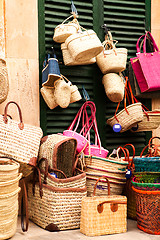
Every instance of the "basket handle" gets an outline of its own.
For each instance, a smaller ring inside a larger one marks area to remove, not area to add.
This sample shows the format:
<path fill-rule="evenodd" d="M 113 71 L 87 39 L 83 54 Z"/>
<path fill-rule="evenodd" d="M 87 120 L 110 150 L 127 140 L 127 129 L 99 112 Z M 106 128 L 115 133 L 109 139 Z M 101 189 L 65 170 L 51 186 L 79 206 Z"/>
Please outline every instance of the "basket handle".
<path fill-rule="evenodd" d="M 108 187 L 108 195 L 110 195 L 110 183 L 107 177 L 105 176 L 101 176 L 103 177 L 99 177 L 95 184 L 93 194 L 94 197 L 96 193 L 96 188 L 98 183 L 101 179 L 105 179 L 107 183 Z"/>
<path fill-rule="evenodd" d="M 24 129 L 24 126 L 22 118 L 22 114 L 21 110 L 19 106 L 16 102 L 12 101 L 11 101 L 7 103 L 5 107 L 4 112 L 3 120 L 6 125 L 8 123 L 7 112 L 9 104 L 13 103 L 14 104 L 17 106 L 19 114 L 20 122 L 18 125 L 19 129 L 22 130 Z"/>
<path fill-rule="evenodd" d="M 142 157 L 145 150 L 148 148 L 149 151 L 148 154 L 144 155 L 147 156 L 148 155 L 150 157 L 154 156 L 154 158 L 157 154 L 158 148 L 159 145 L 156 145 L 152 144 L 152 140 L 157 138 L 158 139 L 160 140 L 160 137 L 155 137 L 157 136 L 150 138 L 149 143 L 148 141 L 148 145 L 145 146 L 142 151 L 140 155 L 140 157 Z"/>
<path fill-rule="evenodd" d="M 110 208 L 112 212 L 116 212 L 118 209 L 118 204 L 127 204 L 127 201 L 125 200 L 126 201 L 122 200 L 109 200 L 105 201 L 97 205 L 97 211 L 100 213 L 104 212 L 103 211 L 103 205 L 106 203 L 111 203 Z"/>
<path fill-rule="evenodd" d="M 26 232 L 28 230 L 29 222 L 28 207 L 28 203 L 27 192 L 26 185 L 23 177 L 22 181 L 22 185 L 24 194 L 24 196 L 22 196 L 21 203 L 21 227 L 23 232 Z M 26 213 L 25 219 L 26 225 L 24 228 L 24 208 L 25 210 L 25 215 Z M 25 209 L 23 206 L 25 203 Z"/>

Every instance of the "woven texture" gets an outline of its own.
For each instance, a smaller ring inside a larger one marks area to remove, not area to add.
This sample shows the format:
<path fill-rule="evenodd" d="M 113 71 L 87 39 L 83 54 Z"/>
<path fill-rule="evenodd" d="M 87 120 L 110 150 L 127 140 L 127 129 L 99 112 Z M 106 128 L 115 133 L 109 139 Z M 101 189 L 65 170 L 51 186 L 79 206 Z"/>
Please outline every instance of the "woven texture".
<path fill-rule="evenodd" d="M 82 198 L 87 195 L 86 186 L 86 177 L 85 172 L 74 177 L 69 178 L 65 179 L 57 179 L 52 176 L 48 173 L 49 176 L 47 180 L 47 185 L 43 183 L 43 196 L 41 200 L 39 193 L 39 186 L 37 183 L 35 186 L 35 193 L 33 197 L 32 184 L 30 183 L 28 187 L 28 193 L 29 215 L 30 219 L 35 223 L 45 229 L 51 231 L 72 229 L 79 228 L 80 226 L 81 202 Z M 49 227 L 52 226 L 52 228 Z"/>
<path fill-rule="evenodd" d="M 61 80 L 56 81 L 55 84 L 54 97 L 57 104 L 62 108 L 67 108 L 69 106 L 71 95 L 71 89 L 69 85 L 65 81 L 61 79 Z"/>
<path fill-rule="evenodd" d="M 16 162 L 10 159 L 6 158 L 0 158 L 0 182 L 4 182 L 16 179 L 18 177 L 19 167 L 20 167 L 19 163 Z"/>
<path fill-rule="evenodd" d="M 20 188 L 15 189 L 17 190 L 11 192 L 7 194 L 0 194 L 0 239 L 7 239 L 11 237 L 16 233 L 17 225 L 18 207 L 18 194 L 20 190 Z"/>
<path fill-rule="evenodd" d="M 159 205 L 160 199 L 160 191 L 150 191 L 140 190 L 133 187 L 134 193 L 135 191 L 136 201 L 136 206 L 137 220 L 137 224 L 138 228 L 145 232 L 152 234 L 156 234 L 159 235 L 160 233 L 160 213 L 159 215 L 160 209 L 160 203 Z"/>
<path fill-rule="evenodd" d="M 113 102 L 121 102 L 123 100 L 124 96 L 124 91 L 125 87 L 122 79 L 118 74 L 114 73 L 107 73 L 109 74 L 105 74 L 102 79 L 102 82 L 104 86 L 107 97 Z"/>
<path fill-rule="evenodd" d="M 9 87 L 8 73 L 5 60 L 1 59 L 0 60 L 0 103 L 4 102 L 6 99 L 8 95 Z"/>
<path fill-rule="evenodd" d="M 110 208 L 111 203 L 108 203 L 104 205 L 104 209 L 102 213 L 98 213 L 97 208 L 98 204 L 102 203 L 103 201 L 110 200 L 122 200 L 126 201 L 126 198 L 123 196 L 118 196 L 114 195 L 116 196 L 111 196 L 89 197 L 82 198 L 81 222 L 80 227 L 80 231 L 84 234 L 88 236 L 96 236 L 108 234 L 122 233 L 127 231 L 127 224 L 126 220 L 127 216 L 126 217 L 127 206 L 127 202 L 124 206 L 124 204 L 119 204 L 118 207 L 118 211 L 116 212 L 112 212 Z"/>
<path fill-rule="evenodd" d="M 70 88 L 71 88 L 71 92 L 70 103 L 73 103 L 81 100 L 82 98 L 77 86 L 75 85 L 71 85 Z"/>
<path fill-rule="evenodd" d="M 118 123 L 120 124 L 122 128 L 120 132 L 122 132 L 126 131 L 131 128 L 131 127 L 137 123 L 139 123 L 143 118 L 143 114 L 142 107 L 140 102 L 138 102 L 133 104 L 132 104 L 126 107 L 128 114 L 125 109 L 125 108 L 122 110 L 117 114 L 116 115 L 117 119 L 116 119 L 114 115 L 113 117 L 107 120 L 107 124 L 109 124 L 112 128 L 113 126 L 113 125 Z M 118 119 L 118 121 L 116 120 Z"/>
<path fill-rule="evenodd" d="M 73 166 L 75 159 L 75 154 L 77 143 L 75 139 L 74 138 L 70 138 L 62 135 L 56 134 L 52 134 L 42 138 L 41 143 L 39 150 L 39 161 L 41 158 L 45 158 L 47 159 L 49 164 L 52 168 L 56 168 L 63 171 L 67 176 L 67 177 L 71 177 L 72 176 L 72 172 Z"/>
<path fill-rule="evenodd" d="M 135 172 L 160 172 L 160 157 L 136 157 L 133 159 L 135 167 Z"/>
<path fill-rule="evenodd" d="M 97 54 L 96 61 L 96 62 L 103 74 L 110 73 L 118 73 L 124 71 L 126 69 L 127 55 L 127 49 L 125 48 L 116 48 L 109 50 L 105 50 L 98 55 Z"/>
<path fill-rule="evenodd" d="M 49 87 L 45 86 L 41 88 L 40 91 L 42 95 L 44 100 L 49 108 L 52 109 L 53 109 L 58 106 L 58 105 L 55 100 L 54 93 L 54 87 Z"/>
<path fill-rule="evenodd" d="M 154 183 L 153 181 L 153 183 L 149 181 L 148 183 L 148 181 L 144 182 L 140 182 L 143 181 L 140 177 L 140 180 L 137 176 L 136 178 L 132 179 L 132 185 L 136 188 L 140 190 L 146 190 L 153 191 L 151 190 L 156 191 L 156 190 L 160 191 L 160 183 Z"/>
<path fill-rule="evenodd" d="M 21 180 L 22 174 L 21 172 L 18 177 L 12 180 L 4 182 L 0 182 L 0 195 L 3 194 L 8 194 L 14 191 L 16 191 L 17 187 L 18 189 L 19 183 L 20 178 Z"/>
<path fill-rule="evenodd" d="M 74 34 L 67 38 L 66 42 L 65 43 L 69 51 L 72 56 L 72 58 L 76 60 L 77 61 L 86 61 L 97 56 L 103 49 L 103 47 L 99 39 L 96 34 L 93 30 L 87 30 L 89 31 L 85 31 L 78 33 Z"/>
<path fill-rule="evenodd" d="M 80 65 L 87 65 L 92 64 L 96 62 L 96 58 L 92 58 L 86 61 L 75 61 L 75 60 L 72 56 L 67 48 L 65 43 L 64 43 L 60 45 L 62 46 L 61 47 L 63 58 L 64 64 L 69 66 Z"/>

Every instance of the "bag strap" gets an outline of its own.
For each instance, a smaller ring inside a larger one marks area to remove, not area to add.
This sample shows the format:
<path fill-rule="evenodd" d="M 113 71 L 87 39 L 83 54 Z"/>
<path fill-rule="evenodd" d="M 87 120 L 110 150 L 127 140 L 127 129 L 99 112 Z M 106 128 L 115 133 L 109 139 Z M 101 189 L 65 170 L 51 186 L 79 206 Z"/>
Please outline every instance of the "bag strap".
<path fill-rule="evenodd" d="M 145 54 L 146 52 L 146 41 L 148 34 L 151 41 L 153 44 L 154 53 L 155 51 L 159 51 L 159 49 L 152 35 L 149 31 L 147 31 L 144 38 L 143 51 Z"/>
<path fill-rule="evenodd" d="M 24 195 L 22 195 L 21 204 L 21 227 L 23 232 L 29 231 L 28 230 L 29 222 L 28 207 L 28 202 L 27 191 L 25 182 L 23 177 L 22 182 L 22 186 Z M 25 210 L 25 220 L 26 224 L 24 227 L 24 208 Z M 25 204 L 25 209 L 24 207 Z"/>
<path fill-rule="evenodd" d="M 103 177 L 99 177 L 95 184 L 93 194 L 94 197 L 96 193 L 96 188 L 98 183 L 101 179 L 105 179 L 107 183 L 108 189 L 108 196 L 110 196 L 110 183 L 107 177 L 105 176 L 101 176 Z"/>

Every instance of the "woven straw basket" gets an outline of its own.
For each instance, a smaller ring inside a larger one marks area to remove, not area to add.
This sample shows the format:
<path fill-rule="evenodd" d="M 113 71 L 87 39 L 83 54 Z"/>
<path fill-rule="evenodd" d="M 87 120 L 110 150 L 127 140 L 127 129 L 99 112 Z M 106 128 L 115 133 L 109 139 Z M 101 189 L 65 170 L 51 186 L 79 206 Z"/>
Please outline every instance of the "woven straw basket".
<path fill-rule="evenodd" d="M 67 38 L 66 42 L 65 43 L 69 51 L 72 56 L 72 58 L 76 60 L 77 61 L 86 61 L 95 57 L 103 50 L 103 47 L 98 37 L 94 31 L 92 30 L 87 30 L 82 32 L 74 34 Z"/>
<path fill-rule="evenodd" d="M 117 119 L 116 119 L 114 115 L 113 117 L 107 120 L 107 124 L 109 124 L 112 128 L 115 124 L 119 123 L 120 124 L 122 128 L 120 132 L 122 132 L 126 131 L 131 128 L 131 127 L 137 123 L 141 122 L 143 118 L 143 114 L 142 107 L 140 102 L 137 103 L 135 103 L 128 106 L 126 108 L 128 112 L 128 114 L 125 109 L 125 108 L 122 110 L 117 114 L 116 115 Z M 118 121 L 116 120 L 118 119 Z"/>
<path fill-rule="evenodd" d="M 16 233 L 17 225 L 18 207 L 18 193 L 20 192 L 20 188 L 18 187 L 16 190 L 11 192 L 7 194 L 0 194 L 0 239 L 7 239 L 11 237 Z"/>
<path fill-rule="evenodd" d="M 67 108 L 70 103 L 71 93 L 71 89 L 69 84 L 67 83 L 62 79 L 61 79 L 57 81 L 56 81 L 54 86 L 55 86 L 54 94 L 54 98 L 57 104 L 62 108 Z"/>
<path fill-rule="evenodd" d="M 67 48 L 65 43 L 63 43 L 62 42 L 61 47 L 63 58 L 64 64 L 69 66 L 80 65 L 87 65 L 92 64 L 96 62 L 96 58 L 92 58 L 86 61 L 75 61 L 75 60 L 72 56 Z"/>
<path fill-rule="evenodd" d="M 115 196 L 110 196 L 110 185 L 108 180 L 108 196 L 95 196 L 95 191 L 96 187 L 94 188 L 93 197 L 84 197 L 82 200 L 81 218 L 80 227 L 80 232 L 88 236 L 96 236 L 108 234 L 112 234 L 126 232 L 127 230 L 127 200 L 125 196 L 121 196 L 113 195 Z M 99 180 L 98 179 L 95 185 L 96 186 Z"/>
<path fill-rule="evenodd" d="M 49 174 L 48 173 L 47 184 L 43 184 L 43 195 L 40 199 L 39 190 L 39 186 L 36 182 L 35 189 L 35 193 L 33 197 L 32 185 L 31 182 L 28 186 L 28 193 L 29 215 L 30 219 L 35 223 L 45 229 L 50 231 L 54 231 L 72 229 L 79 228 L 80 226 L 81 202 L 82 198 L 86 195 L 87 191 L 86 190 L 86 177 L 85 173 L 81 173 L 73 177 L 64 179 L 58 179 Z"/>
<path fill-rule="evenodd" d="M 66 22 L 70 17 L 65 20 L 64 21 L 63 23 L 59 25 L 55 28 L 54 33 L 53 40 L 56 42 L 60 43 L 64 43 L 67 38 L 71 35 L 77 33 L 77 32 L 79 28 L 79 24 L 77 20 L 78 19 L 75 19 L 72 21 L 68 23 L 63 24 L 65 23 L 64 22 Z"/>
<path fill-rule="evenodd" d="M 9 87 L 8 73 L 6 65 L 6 61 L 2 59 L 0 59 L 0 103 L 4 102 L 6 99 L 8 95 Z"/>
<path fill-rule="evenodd" d="M 54 95 L 54 87 L 49 87 L 45 86 L 41 88 L 40 91 L 42 95 L 44 100 L 49 108 L 52 109 L 53 109 L 58 106 L 58 105 L 55 100 Z"/>
<path fill-rule="evenodd" d="M 41 143 L 39 150 L 39 161 L 41 158 L 45 158 L 47 159 L 49 164 L 52 168 L 56 168 L 63 171 L 67 176 L 67 177 L 72 176 L 72 172 L 73 166 L 75 159 L 75 155 L 76 151 L 77 143 L 76 139 L 67 137 L 62 135 L 56 134 L 52 134 L 42 138 Z"/>
<path fill-rule="evenodd" d="M 127 55 L 127 49 L 125 48 L 116 48 L 109 50 L 105 50 L 98 55 L 97 54 L 96 60 L 97 64 L 102 72 L 103 74 L 110 73 L 118 73 L 124 71 L 126 69 Z"/>
<path fill-rule="evenodd" d="M 77 86 L 76 85 L 72 85 L 70 86 L 71 90 L 71 94 L 70 103 L 73 103 L 81 100 L 82 98 Z"/>
<path fill-rule="evenodd" d="M 158 110 L 149 111 L 145 112 L 148 114 L 143 113 L 143 120 L 139 123 L 137 125 L 133 126 L 131 130 L 134 132 L 146 131 L 150 131 L 159 127 L 160 123 L 160 110 L 156 109 Z M 146 116 L 148 115 L 148 117 Z"/>
<path fill-rule="evenodd" d="M 20 167 L 19 163 L 16 162 L 10 159 L 6 158 L 0 158 L 0 182 L 4 182 L 16 179 L 18 177 L 19 167 Z"/>
<path fill-rule="evenodd" d="M 125 87 L 123 80 L 118 74 L 114 73 L 107 73 L 109 74 L 105 74 L 102 79 L 102 82 L 104 86 L 107 97 L 113 102 L 120 102 L 122 101 L 124 97 L 124 93 Z"/>
<path fill-rule="evenodd" d="M 8 181 L 4 182 L 0 182 L 0 194 L 7 194 L 14 191 L 18 188 L 19 184 L 19 180 L 21 179 L 22 175 L 22 173 L 20 173 L 18 177 L 15 179 Z"/>

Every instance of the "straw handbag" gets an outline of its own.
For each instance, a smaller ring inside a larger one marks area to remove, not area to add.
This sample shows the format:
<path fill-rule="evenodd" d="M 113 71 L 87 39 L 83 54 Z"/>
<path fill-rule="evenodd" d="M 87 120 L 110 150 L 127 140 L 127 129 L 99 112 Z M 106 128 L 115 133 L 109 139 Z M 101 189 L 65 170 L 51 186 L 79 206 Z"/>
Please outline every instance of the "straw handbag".
<path fill-rule="evenodd" d="M 72 35 L 66 39 L 65 43 L 67 47 L 67 48 L 72 56 L 73 59 L 75 59 L 75 61 L 87 61 L 97 56 L 103 49 L 103 47 L 96 33 L 92 30 L 87 30 L 83 31 L 79 31 L 79 32 Z"/>
<path fill-rule="evenodd" d="M 70 53 L 65 43 L 62 43 L 61 46 L 62 53 L 63 57 L 63 61 L 65 65 L 69 66 L 80 65 L 87 65 L 92 64 L 96 62 L 96 58 L 92 58 L 86 61 L 75 61 L 75 60 Z"/>
<path fill-rule="evenodd" d="M 142 121 L 143 119 L 143 115 L 142 104 L 139 102 L 135 102 L 134 99 L 131 87 L 129 84 L 127 87 L 128 82 L 126 77 L 125 95 L 124 98 L 124 109 L 122 110 L 117 114 L 118 109 L 120 104 L 120 102 L 118 103 L 117 108 L 115 114 L 111 119 L 110 117 L 107 121 L 107 125 L 108 124 L 112 127 L 116 124 L 120 124 L 121 128 L 120 132 L 122 132 L 126 131 L 136 124 Z M 131 99 L 132 104 L 130 104 L 130 99 L 128 99 L 129 104 L 130 105 L 126 106 L 126 99 L 128 95 L 132 98 Z"/>
<path fill-rule="evenodd" d="M 114 44 L 113 43 L 111 32 L 108 31 L 109 35 L 109 38 L 105 40 L 102 44 L 103 44 L 104 48 L 103 52 L 96 56 L 96 62 L 103 74 L 110 73 L 118 73 L 123 71 L 126 69 L 127 57 L 127 49 L 125 48 L 116 48 Z M 109 48 L 108 50 L 108 46 L 109 44 Z"/>
<path fill-rule="evenodd" d="M 25 176 L 29 175 L 32 171 L 34 166 L 36 165 L 39 148 L 40 142 L 41 136 L 42 138 L 43 133 L 40 127 L 38 127 L 26 124 L 23 123 L 22 113 L 20 108 L 18 104 L 13 101 L 11 101 L 6 104 L 4 111 L 4 115 L 0 115 L 0 156 L 3 156 L 8 158 L 12 158 L 18 162 L 20 163 L 20 172 L 22 172 L 24 177 Z M 8 107 L 11 103 L 17 105 L 15 106 L 19 109 L 18 110 L 20 121 L 13 120 L 7 117 L 8 109 Z"/>
<path fill-rule="evenodd" d="M 84 197 L 82 200 L 81 215 L 80 228 L 80 232 L 88 236 L 98 236 L 108 234 L 122 233 L 127 231 L 127 200 L 125 196 L 118 196 L 116 195 L 110 196 L 110 184 L 107 178 L 103 177 L 107 182 L 108 186 L 108 196 L 95 196 L 97 183 L 98 183 L 101 178 L 98 179 L 95 185 L 94 191 L 93 193 L 93 197 Z"/>
<path fill-rule="evenodd" d="M 67 176 L 67 177 L 71 177 L 73 173 L 72 171 L 75 160 L 75 158 L 77 143 L 76 139 L 69 137 L 64 136 L 60 134 L 52 134 L 47 136 L 46 136 L 41 139 L 41 144 L 39 150 L 39 160 L 42 158 L 47 158 L 48 160 L 49 165 L 53 168 L 56 168 L 63 171 Z"/>
<path fill-rule="evenodd" d="M 6 99 L 8 95 L 9 87 L 8 73 L 6 65 L 6 61 L 4 59 L 0 59 L 0 103 L 4 102 Z"/>
<path fill-rule="evenodd" d="M 107 73 L 109 74 L 105 74 L 102 79 L 102 82 L 104 86 L 107 97 L 113 102 L 121 102 L 123 100 L 124 96 L 125 85 L 123 81 L 122 77 L 115 73 Z"/>
<path fill-rule="evenodd" d="M 68 178 L 56 178 L 49 173 L 40 169 L 41 173 L 41 177 L 39 174 L 39 183 L 34 184 L 30 183 L 28 185 L 28 196 L 29 216 L 32 221 L 38 225 L 46 230 L 51 231 L 55 231 L 71 229 L 79 228 L 80 226 L 81 202 L 83 197 L 86 196 L 86 178 L 85 173 L 77 171 L 76 175 L 72 177 Z M 55 172 L 58 170 L 52 169 L 49 170 Z M 42 184 L 40 183 L 42 177 Z M 42 193 L 40 198 L 40 192 Z"/>
<path fill-rule="evenodd" d="M 58 106 L 58 105 L 55 100 L 54 93 L 54 87 L 50 87 L 44 86 L 40 89 L 41 95 L 42 93 L 43 98 L 47 105 L 50 109 L 53 109 Z"/>
<path fill-rule="evenodd" d="M 71 35 L 77 33 L 80 27 L 77 19 L 75 18 L 71 21 L 67 23 L 66 22 L 71 18 L 75 16 L 72 15 L 70 16 L 62 22 L 63 23 L 55 27 L 53 39 L 55 42 L 61 43 L 65 42 L 66 39 Z"/>

